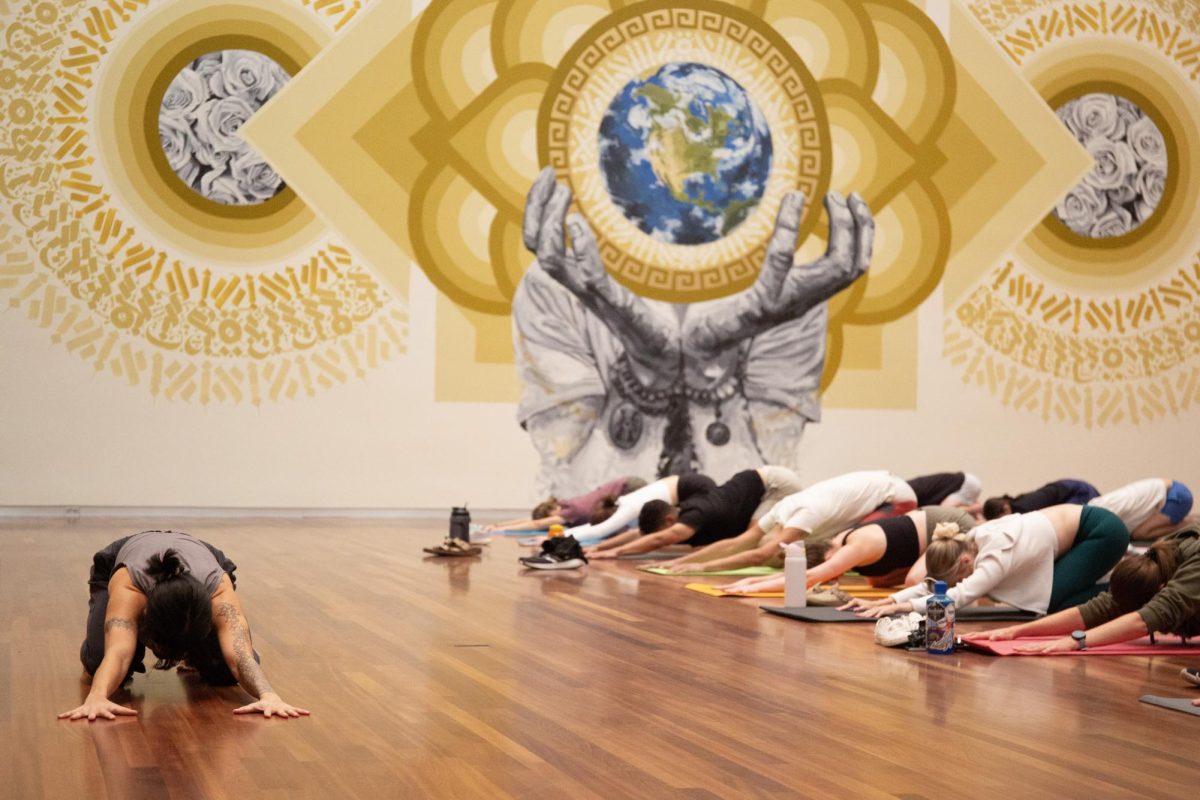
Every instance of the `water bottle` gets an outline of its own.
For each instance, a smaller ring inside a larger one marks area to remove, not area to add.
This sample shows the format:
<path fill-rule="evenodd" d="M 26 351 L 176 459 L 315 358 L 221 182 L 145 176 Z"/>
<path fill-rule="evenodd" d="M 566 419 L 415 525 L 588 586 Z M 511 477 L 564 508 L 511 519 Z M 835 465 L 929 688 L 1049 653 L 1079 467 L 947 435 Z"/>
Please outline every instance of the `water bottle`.
<path fill-rule="evenodd" d="M 935 581 L 934 586 L 934 593 L 927 601 L 926 642 L 926 649 L 929 654 L 944 655 L 952 654 L 954 650 L 954 631 L 955 613 L 954 600 L 947 595 L 947 584 L 943 581 Z"/>
<path fill-rule="evenodd" d="M 449 526 L 449 534 L 450 538 L 460 540 L 464 542 L 469 542 L 470 538 L 470 515 L 465 505 L 462 507 L 454 507 L 451 512 Z"/>
<path fill-rule="evenodd" d="M 781 544 L 785 554 L 784 563 L 784 603 L 787 608 L 801 608 L 806 607 L 807 585 L 807 575 L 806 552 L 803 542 L 796 542 L 789 544 Z"/>

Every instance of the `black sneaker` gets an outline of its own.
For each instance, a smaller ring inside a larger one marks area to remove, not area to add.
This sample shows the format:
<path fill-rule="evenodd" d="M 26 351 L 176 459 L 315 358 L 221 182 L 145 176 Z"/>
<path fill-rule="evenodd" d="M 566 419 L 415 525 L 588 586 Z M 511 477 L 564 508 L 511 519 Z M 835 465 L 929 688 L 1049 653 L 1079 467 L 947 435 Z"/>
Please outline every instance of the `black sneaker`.
<path fill-rule="evenodd" d="M 589 562 L 578 541 L 572 536 L 548 538 L 542 544 L 542 552 L 534 556 L 523 557 L 518 560 L 525 566 L 530 568 L 547 570 L 579 568 Z"/>
<path fill-rule="evenodd" d="M 1180 675 L 1184 680 L 1193 684 L 1200 686 L 1200 668 L 1182 668 Z"/>

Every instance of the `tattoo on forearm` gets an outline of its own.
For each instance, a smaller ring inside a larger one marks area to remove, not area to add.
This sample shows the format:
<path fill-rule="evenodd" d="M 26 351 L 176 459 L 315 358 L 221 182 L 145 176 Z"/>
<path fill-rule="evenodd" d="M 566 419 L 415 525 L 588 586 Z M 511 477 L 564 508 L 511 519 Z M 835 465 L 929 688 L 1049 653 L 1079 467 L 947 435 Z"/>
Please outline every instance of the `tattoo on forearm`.
<path fill-rule="evenodd" d="M 217 611 L 218 615 L 228 623 L 233 635 L 233 645 L 238 681 L 247 691 L 257 698 L 273 690 L 254 657 L 249 631 L 244 619 L 236 607 L 229 603 L 219 603 Z"/>
<path fill-rule="evenodd" d="M 137 629 L 136 625 L 132 620 L 121 618 L 110 618 L 105 621 L 103 628 L 105 635 L 114 629 L 124 629 L 132 631 L 136 633 Z"/>

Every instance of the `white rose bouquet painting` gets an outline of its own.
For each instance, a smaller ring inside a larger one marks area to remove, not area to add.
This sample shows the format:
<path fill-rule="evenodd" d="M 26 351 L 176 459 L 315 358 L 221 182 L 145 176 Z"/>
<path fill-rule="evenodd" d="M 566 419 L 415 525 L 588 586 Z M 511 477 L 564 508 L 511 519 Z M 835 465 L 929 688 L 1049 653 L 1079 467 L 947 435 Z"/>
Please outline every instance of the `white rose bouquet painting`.
<path fill-rule="evenodd" d="M 192 62 L 175 77 L 164 94 L 159 113 L 159 130 L 161 146 L 173 171 L 190 188 L 211 201 L 226 205 L 254 205 L 273 198 L 284 186 L 280 176 L 239 135 L 240 127 L 287 83 L 291 77 L 271 59 L 259 53 L 242 50 L 225 50 L 204 55 Z"/>
<path fill-rule="evenodd" d="M 1094 93 L 1074 99 L 1056 110 L 1057 115 L 1095 159 L 1093 170 L 1056 206 L 1055 215 L 1075 233 L 1092 238 L 1118 237 L 1138 228 L 1153 215 L 1162 199 L 1167 177 L 1168 162 L 1165 141 L 1159 128 L 1138 106 L 1124 98 L 1110 94 Z"/>

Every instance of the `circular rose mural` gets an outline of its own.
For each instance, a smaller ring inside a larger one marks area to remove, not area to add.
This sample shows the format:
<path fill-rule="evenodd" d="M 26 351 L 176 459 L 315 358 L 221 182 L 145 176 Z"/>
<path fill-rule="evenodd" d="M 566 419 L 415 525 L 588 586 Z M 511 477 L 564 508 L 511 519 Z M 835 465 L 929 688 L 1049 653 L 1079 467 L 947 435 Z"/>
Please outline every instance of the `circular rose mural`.
<path fill-rule="evenodd" d="M 1119 237 L 1140 227 L 1155 213 L 1162 199 L 1168 173 L 1167 151 L 1163 135 L 1152 119 L 1130 100 L 1113 94 L 1093 93 L 1075 99 L 1056 109 L 1057 115 L 1095 159 L 1093 170 L 1055 207 L 1056 217 L 1075 233 L 1093 239 Z"/>
<path fill-rule="evenodd" d="M 204 55 L 189 64 L 173 79 L 162 99 L 158 120 L 161 145 L 172 170 L 191 189 L 211 201 L 225 205 L 255 205 L 273 198 L 285 186 L 279 176 L 238 134 L 240 127 L 288 82 L 290 76 L 273 60 L 259 53 L 243 50 L 225 50 Z"/>

